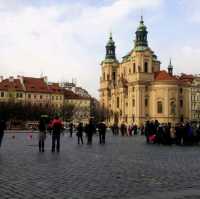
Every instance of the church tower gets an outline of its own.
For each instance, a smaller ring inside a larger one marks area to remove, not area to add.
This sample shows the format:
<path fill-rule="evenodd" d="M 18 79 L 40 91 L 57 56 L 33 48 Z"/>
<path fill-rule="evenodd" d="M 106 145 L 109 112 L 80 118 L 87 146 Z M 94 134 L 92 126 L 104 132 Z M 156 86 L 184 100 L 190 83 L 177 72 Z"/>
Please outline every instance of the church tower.
<path fill-rule="evenodd" d="M 117 71 L 119 64 L 118 60 L 116 58 L 115 48 L 116 49 L 115 43 L 113 40 L 112 33 L 110 33 L 109 39 L 106 45 L 106 53 L 105 58 L 102 62 L 101 65 L 101 69 L 100 88 L 100 100 L 101 106 L 107 109 L 111 107 L 111 101 L 112 89 L 116 86 L 117 76 Z"/>
<path fill-rule="evenodd" d="M 171 76 L 173 76 L 173 67 L 171 61 L 171 60 L 170 58 L 170 62 L 168 66 L 168 74 Z"/>

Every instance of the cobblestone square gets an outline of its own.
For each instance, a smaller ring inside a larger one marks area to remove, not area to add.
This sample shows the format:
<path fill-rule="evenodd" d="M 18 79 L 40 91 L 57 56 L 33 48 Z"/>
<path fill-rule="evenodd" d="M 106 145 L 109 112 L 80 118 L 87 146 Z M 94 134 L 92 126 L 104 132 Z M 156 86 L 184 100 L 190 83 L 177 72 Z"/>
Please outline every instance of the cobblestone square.
<path fill-rule="evenodd" d="M 113 137 L 110 133 L 107 137 L 107 143 L 104 145 L 98 145 L 98 136 L 94 137 L 93 146 L 83 145 L 77 145 L 77 140 L 75 135 L 71 139 L 68 134 L 61 137 L 61 152 L 52 154 L 51 151 L 51 138 L 48 134 L 46 141 L 46 149 L 44 153 L 39 153 L 37 145 L 37 137 L 36 133 L 31 140 L 27 134 L 20 133 L 13 139 L 11 134 L 6 134 L 4 138 L 2 147 L 0 150 L 0 199 L 31 199 L 35 198 L 42 199 L 46 198 L 51 199 L 124 199 L 129 199 L 133 198 L 142 199 L 152 198 L 157 199 L 171 198 L 178 199 L 195 199 L 200 198 L 200 155 L 199 157 L 200 146 L 189 147 L 146 145 L 144 137 L 140 136 L 126 137 Z"/>

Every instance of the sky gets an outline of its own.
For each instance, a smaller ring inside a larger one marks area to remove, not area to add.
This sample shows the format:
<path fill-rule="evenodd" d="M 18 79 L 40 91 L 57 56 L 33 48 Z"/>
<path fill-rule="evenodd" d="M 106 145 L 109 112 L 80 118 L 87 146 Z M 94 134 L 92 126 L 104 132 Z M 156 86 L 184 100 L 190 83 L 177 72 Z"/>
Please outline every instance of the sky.
<path fill-rule="evenodd" d="M 200 65 L 200 1 L 198 0 L 75 0 L 0 0 L 0 74 L 5 77 L 21 75 L 39 77 L 42 75 L 48 76 L 48 80 L 57 82 L 76 80 L 78 85 L 84 87 L 94 96 L 98 98 L 99 81 L 101 70 L 100 62 L 105 58 L 105 46 L 111 31 L 116 44 L 116 52 L 118 60 L 133 48 L 133 41 L 135 38 L 135 32 L 142 14 L 149 33 L 148 38 L 150 48 L 155 52 L 162 64 L 161 68 L 166 69 L 171 57 L 175 74 L 188 73 L 198 74 Z"/>

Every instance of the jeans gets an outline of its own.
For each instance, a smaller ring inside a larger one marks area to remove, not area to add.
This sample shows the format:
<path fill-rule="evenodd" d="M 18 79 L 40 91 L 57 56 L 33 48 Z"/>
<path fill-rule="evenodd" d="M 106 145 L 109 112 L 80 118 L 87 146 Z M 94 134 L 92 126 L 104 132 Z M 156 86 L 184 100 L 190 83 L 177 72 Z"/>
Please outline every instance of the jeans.
<path fill-rule="evenodd" d="M 52 152 L 55 152 L 55 147 L 58 153 L 60 150 L 60 133 L 53 133 L 52 136 Z"/>

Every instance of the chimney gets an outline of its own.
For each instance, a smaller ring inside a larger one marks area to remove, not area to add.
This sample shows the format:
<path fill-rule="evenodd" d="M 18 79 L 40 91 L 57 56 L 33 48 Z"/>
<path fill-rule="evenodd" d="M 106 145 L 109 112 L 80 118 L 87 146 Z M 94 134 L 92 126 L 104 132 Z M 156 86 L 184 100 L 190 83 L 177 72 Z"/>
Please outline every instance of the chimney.
<path fill-rule="evenodd" d="M 45 76 L 43 78 L 46 84 L 48 83 L 48 78 L 49 77 Z"/>
<path fill-rule="evenodd" d="M 14 77 L 12 76 L 9 77 L 9 82 L 14 82 Z"/>
<path fill-rule="evenodd" d="M 0 76 L 0 82 L 4 81 L 3 80 L 3 76 Z"/>

